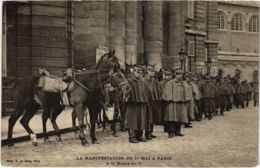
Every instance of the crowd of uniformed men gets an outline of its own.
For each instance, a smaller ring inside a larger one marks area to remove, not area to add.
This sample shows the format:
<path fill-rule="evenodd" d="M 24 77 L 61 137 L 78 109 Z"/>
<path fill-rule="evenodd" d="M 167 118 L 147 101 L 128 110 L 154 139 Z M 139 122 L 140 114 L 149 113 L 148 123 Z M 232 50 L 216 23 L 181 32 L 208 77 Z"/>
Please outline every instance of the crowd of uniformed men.
<path fill-rule="evenodd" d="M 197 74 L 190 72 L 183 72 L 182 70 L 178 69 L 174 71 L 164 70 L 156 71 L 153 66 L 147 66 L 135 65 L 127 76 L 131 89 L 130 98 L 125 104 L 125 110 L 121 110 L 121 117 L 123 120 L 120 125 L 128 130 L 130 143 L 146 142 L 147 141 L 157 137 L 153 133 L 153 125 L 161 125 L 164 127 L 164 131 L 168 133 L 168 138 L 172 138 L 175 136 L 184 136 L 181 131 L 182 127 L 187 128 L 192 128 L 192 121 L 201 121 L 203 115 L 210 120 L 217 115 L 224 115 L 224 112 L 229 111 L 235 106 L 237 108 L 247 108 L 252 98 L 256 107 L 258 100 L 258 81 L 250 82 L 246 80 L 242 81 L 238 78 L 229 76 L 223 77 L 220 75 L 214 77 L 207 75 Z M 115 112 L 114 120 L 119 114 Z M 118 111 L 118 107 L 115 107 L 115 111 Z M 113 128 L 114 134 L 116 134 L 115 128 Z"/>

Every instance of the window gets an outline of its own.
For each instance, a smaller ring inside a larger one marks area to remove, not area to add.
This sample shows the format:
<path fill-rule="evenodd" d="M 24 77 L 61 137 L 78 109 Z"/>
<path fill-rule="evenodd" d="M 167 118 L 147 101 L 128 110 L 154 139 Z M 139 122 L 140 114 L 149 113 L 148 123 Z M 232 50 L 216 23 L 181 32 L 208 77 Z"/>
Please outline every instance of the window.
<path fill-rule="evenodd" d="M 218 29 L 224 29 L 225 28 L 225 24 L 224 13 L 220 11 L 218 13 Z"/>
<path fill-rule="evenodd" d="M 195 56 L 195 41 L 189 41 L 188 44 L 188 56 Z"/>
<path fill-rule="evenodd" d="M 187 4 L 187 16 L 188 18 L 192 18 L 193 20 L 194 16 L 194 1 L 188 1 Z"/>
<path fill-rule="evenodd" d="M 231 28 L 233 30 L 238 30 L 238 31 L 242 30 L 242 23 L 243 25 L 242 20 L 242 15 L 240 13 L 236 13 L 236 15 L 235 13 L 232 19 Z"/>
<path fill-rule="evenodd" d="M 253 16 L 250 18 L 249 25 L 249 31 L 252 32 L 259 32 L 259 20 L 257 16 Z"/>
<path fill-rule="evenodd" d="M 6 49 L 7 41 L 7 20 L 6 3 L 4 3 L 3 8 L 3 15 L 2 30 L 2 38 L 3 36 L 2 41 L 2 76 L 5 77 L 7 76 L 7 53 Z"/>

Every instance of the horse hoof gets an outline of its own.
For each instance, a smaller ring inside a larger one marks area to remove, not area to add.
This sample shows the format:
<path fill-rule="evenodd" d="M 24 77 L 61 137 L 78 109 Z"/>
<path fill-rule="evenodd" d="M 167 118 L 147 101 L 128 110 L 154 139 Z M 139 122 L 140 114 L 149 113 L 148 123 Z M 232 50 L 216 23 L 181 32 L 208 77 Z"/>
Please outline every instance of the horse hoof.
<path fill-rule="evenodd" d="M 99 141 L 95 140 L 92 140 L 92 144 L 99 144 Z"/>
<path fill-rule="evenodd" d="M 38 146 L 38 143 L 36 142 L 32 142 L 33 146 Z"/>
<path fill-rule="evenodd" d="M 61 137 L 56 137 L 56 141 L 59 142 L 61 142 L 61 140 L 62 142 Z"/>
<path fill-rule="evenodd" d="M 118 137 L 120 136 L 116 133 L 111 134 L 114 136 L 112 137 Z"/>
<path fill-rule="evenodd" d="M 9 143 L 8 146 L 8 148 L 10 148 L 14 147 L 14 143 Z"/>
<path fill-rule="evenodd" d="M 88 141 L 86 140 L 82 140 L 81 142 L 82 146 L 87 146 L 88 145 Z"/>

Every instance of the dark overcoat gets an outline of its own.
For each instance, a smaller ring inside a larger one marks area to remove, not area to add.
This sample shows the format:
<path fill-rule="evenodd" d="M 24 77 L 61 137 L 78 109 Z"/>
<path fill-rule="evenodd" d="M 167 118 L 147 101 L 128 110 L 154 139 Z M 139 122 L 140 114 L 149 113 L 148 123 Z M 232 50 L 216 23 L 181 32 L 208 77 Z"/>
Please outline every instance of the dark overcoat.
<path fill-rule="evenodd" d="M 148 93 L 148 88 L 145 82 L 142 80 L 134 78 L 130 78 L 132 79 L 129 79 L 129 84 L 131 88 L 130 97 L 129 101 L 126 104 L 125 126 L 125 127 L 129 129 L 139 130 L 143 130 L 147 129 L 149 121 L 152 118 L 148 118 L 148 113 L 149 109 L 148 102 L 149 104 Z"/>
<path fill-rule="evenodd" d="M 165 102 L 164 111 L 164 121 L 171 121 L 187 123 L 188 121 L 187 104 L 191 99 L 187 82 L 181 81 L 176 80 L 178 79 L 174 79 L 167 82 L 166 83 L 163 89 L 162 94 L 162 98 Z"/>

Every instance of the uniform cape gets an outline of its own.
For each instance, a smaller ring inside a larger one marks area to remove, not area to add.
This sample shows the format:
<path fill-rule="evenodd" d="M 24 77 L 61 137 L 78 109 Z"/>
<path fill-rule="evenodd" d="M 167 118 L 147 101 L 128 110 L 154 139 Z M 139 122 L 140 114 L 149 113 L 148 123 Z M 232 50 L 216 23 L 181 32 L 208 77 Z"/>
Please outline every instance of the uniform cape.
<path fill-rule="evenodd" d="M 195 83 L 191 82 L 191 84 L 193 91 L 193 98 L 196 100 L 200 100 L 202 97 L 201 90 L 200 92 L 199 88 Z"/>
<path fill-rule="evenodd" d="M 189 93 L 189 87 L 186 81 L 177 81 L 176 78 L 165 83 L 165 85 L 162 92 L 162 99 L 166 101 L 181 102 L 186 102 L 192 99 Z"/>
<path fill-rule="evenodd" d="M 159 82 L 157 80 L 150 77 L 146 77 L 148 78 L 145 78 L 146 85 L 148 86 L 148 97 L 150 101 L 160 101 L 161 99 L 161 90 Z"/>
<path fill-rule="evenodd" d="M 144 103 L 148 103 L 149 101 L 148 102 L 148 98 L 147 94 L 148 92 L 147 88 L 148 89 L 146 84 L 142 79 L 138 80 L 134 78 L 133 78 L 129 80 L 129 84 L 131 88 L 130 95 L 130 97 L 129 102 Z"/>
<path fill-rule="evenodd" d="M 201 92 L 203 96 L 203 98 L 214 98 L 218 96 L 219 96 L 219 92 L 215 85 L 214 84 L 210 82 L 207 82 L 201 86 Z"/>

